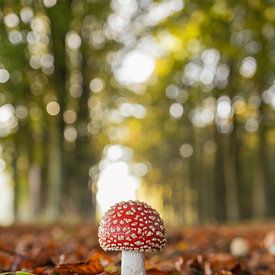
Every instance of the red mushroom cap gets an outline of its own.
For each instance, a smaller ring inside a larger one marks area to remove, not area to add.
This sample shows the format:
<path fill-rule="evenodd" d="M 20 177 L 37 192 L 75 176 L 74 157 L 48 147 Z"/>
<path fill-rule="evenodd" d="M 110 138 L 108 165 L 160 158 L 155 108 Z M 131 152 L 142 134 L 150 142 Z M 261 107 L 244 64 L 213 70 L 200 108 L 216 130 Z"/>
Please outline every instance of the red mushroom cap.
<path fill-rule="evenodd" d="M 166 242 L 166 235 L 163 222 L 156 210 L 155 210 L 145 203 L 137 201 L 127 201 L 118 203 L 111 207 L 104 215 L 100 223 L 98 234 L 100 246 L 105 250 L 121 251 L 124 250 L 133 250 L 143 252 L 151 252 L 157 250 L 161 250 L 164 246 Z"/>

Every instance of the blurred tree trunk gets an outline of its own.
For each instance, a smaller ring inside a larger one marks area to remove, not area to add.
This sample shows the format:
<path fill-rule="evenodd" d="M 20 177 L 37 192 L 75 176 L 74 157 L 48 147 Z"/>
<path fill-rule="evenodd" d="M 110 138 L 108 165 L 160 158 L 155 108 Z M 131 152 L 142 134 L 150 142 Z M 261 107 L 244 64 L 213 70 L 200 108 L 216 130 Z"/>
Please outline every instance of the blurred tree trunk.
<path fill-rule="evenodd" d="M 67 95 L 66 92 L 67 70 L 66 65 L 66 48 L 65 43 L 66 35 L 69 30 L 71 18 L 71 1 L 59 1 L 54 9 L 48 9 L 47 12 L 51 23 L 50 28 L 51 28 L 52 48 L 51 48 L 54 58 L 55 73 L 52 78 L 52 84 L 57 101 L 60 106 L 60 112 L 58 116 L 54 117 L 49 120 L 49 138 L 48 173 L 48 194 L 47 199 L 48 217 L 51 221 L 57 219 L 61 212 L 62 188 L 67 187 L 63 186 L 64 182 L 64 153 L 63 144 L 64 122 L 62 116 L 65 108 Z M 60 16 L 62 13 L 62 20 L 57 20 Z"/>
<path fill-rule="evenodd" d="M 265 217 L 271 214 L 271 209 L 273 206 L 272 187 L 269 175 L 267 144 L 266 132 L 267 130 L 267 111 L 265 107 L 265 104 L 262 100 L 262 95 L 265 90 L 270 86 L 267 79 L 266 69 L 266 65 L 270 63 L 270 57 L 268 54 L 268 50 L 267 45 L 265 42 L 265 38 L 261 32 L 259 32 L 259 40 L 262 45 L 262 49 L 260 53 L 257 57 L 257 71 L 255 77 L 255 91 L 258 95 L 261 101 L 260 105 L 258 109 L 258 113 L 259 127 L 257 132 L 258 134 L 257 153 L 256 174 L 255 179 L 253 184 L 252 199 L 253 204 L 252 211 L 254 216 L 260 218 Z M 261 28 L 261 25 L 258 25 L 258 28 Z"/>
<path fill-rule="evenodd" d="M 89 115 L 90 113 L 88 104 L 89 96 L 90 96 L 89 81 L 91 77 L 91 72 L 89 69 L 87 62 L 88 58 L 86 58 L 84 50 L 83 51 L 83 58 L 81 72 L 82 70 L 83 81 L 82 88 L 83 92 L 79 102 L 78 123 L 79 121 L 79 133 L 78 137 L 76 141 L 75 154 L 75 177 L 75 182 L 74 186 L 76 190 L 75 189 L 76 200 L 76 204 L 79 208 L 79 212 L 82 216 L 86 218 L 91 219 L 95 216 L 95 209 L 91 207 L 93 206 L 92 199 L 92 194 L 90 189 L 89 191 L 89 170 L 95 162 L 94 157 L 92 150 L 92 142 L 88 134 L 87 126 L 89 121 Z"/>
<path fill-rule="evenodd" d="M 60 136 L 59 128 L 53 124 L 49 130 L 48 158 L 48 164 L 47 179 L 48 183 L 47 206 L 47 218 L 50 220 L 56 220 L 59 216 L 61 212 L 61 198 L 63 175 L 63 165 L 62 160 L 63 162 L 62 151 L 62 139 Z"/>
<path fill-rule="evenodd" d="M 14 138 L 14 150 L 12 163 L 13 165 L 13 172 L 14 190 L 14 208 L 13 206 L 14 211 L 14 215 L 15 221 L 19 219 L 18 214 L 19 216 L 19 209 L 20 205 L 19 201 L 20 191 L 20 185 L 19 187 L 20 181 L 20 173 L 18 168 L 19 168 L 17 163 L 19 152 L 20 144 L 19 139 L 19 135 L 15 135 Z"/>
<path fill-rule="evenodd" d="M 259 111 L 260 122 L 258 132 L 258 147 L 257 168 L 255 172 L 256 174 L 255 179 L 253 184 L 252 203 L 253 201 L 252 211 L 254 216 L 259 218 L 264 217 L 268 215 L 269 207 L 269 198 L 268 194 L 270 194 L 270 185 L 268 181 L 269 172 L 268 171 L 268 157 L 266 151 L 266 132 L 265 123 L 264 110 L 264 106 L 265 105 L 261 104 Z M 271 197 L 271 201 L 273 201 Z"/>
<path fill-rule="evenodd" d="M 194 143 L 195 165 L 195 172 L 196 170 L 194 177 L 195 179 L 198 198 L 197 197 L 198 203 L 197 201 L 198 207 L 198 218 L 200 223 L 204 223 L 205 222 L 207 218 L 208 198 L 207 183 L 205 178 L 201 176 L 202 174 L 203 167 L 202 150 L 202 139 L 203 133 L 199 130 L 201 129 L 193 129 L 195 137 L 194 136 L 195 145 Z"/>
<path fill-rule="evenodd" d="M 204 175 L 203 179 L 204 183 L 204 206 L 206 214 L 206 222 L 212 222 L 215 218 L 215 187 L 214 182 L 215 176 L 215 172 L 214 168 L 215 164 L 215 158 L 211 153 L 207 152 L 208 149 L 206 148 L 207 144 L 206 143 L 210 140 L 206 140 L 203 146 L 203 151 L 202 158 L 203 162 L 202 173 Z M 213 135 L 214 133 L 211 129 L 211 134 Z"/>
<path fill-rule="evenodd" d="M 38 139 L 39 139 L 38 135 L 40 135 L 35 131 L 34 127 L 30 127 L 31 129 L 32 142 L 32 146 L 29 146 L 30 156 L 29 160 L 28 175 L 28 190 L 29 208 L 29 212 L 30 218 L 31 220 L 35 220 L 35 219 L 39 214 L 41 198 L 41 170 L 39 162 L 38 157 L 40 154 L 40 148 Z"/>
<path fill-rule="evenodd" d="M 214 173 L 215 177 L 214 181 L 215 197 L 215 216 L 217 220 L 217 221 L 221 222 L 226 220 L 226 204 L 225 187 L 223 163 L 223 144 L 222 139 L 223 137 L 221 133 L 219 133 L 216 129 L 215 134 L 215 142 L 217 147 L 215 157 L 215 164 L 214 169 L 215 169 Z"/>
<path fill-rule="evenodd" d="M 17 199 L 16 208 L 17 206 L 16 213 L 16 220 L 23 222 L 27 222 L 30 218 L 29 207 L 29 190 L 28 177 L 29 161 L 29 157 L 28 146 L 24 146 L 22 143 L 19 147 L 20 157 L 19 154 L 16 160 L 17 178 Z"/>
<path fill-rule="evenodd" d="M 14 185 L 14 190 L 13 188 L 14 193 L 13 206 L 13 214 L 15 221 L 17 220 L 18 216 L 18 206 L 19 208 L 18 201 L 18 196 L 19 192 L 18 183 L 19 174 L 17 168 L 17 149 L 18 147 L 16 142 L 15 140 L 14 142 L 14 146 L 15 152 L 13 153 L 12 164 L 12 168 L 13 174 L 12 174 Z M 16 140 L 16 138 L 14 139 Z"/>
<path fill-rule="evenodd" d="M 223 136 L 223 143 L 224 159 L 223 163 L 224 175 L 225 188 L 226 204 L 226 212 L 228 220 L 236 220 L 240 217 L 239 204 L 238 180 L 237 177 L 237 161 L 236 163 L 237 146 L 235 130 L 235 124 L 232 132 Z"/>
<path fill-rule="evenodd" d="M 23 123 L 18 131 L 19 133 L 14 136 L 13 144 L 14 146 L 13 165 L 14 171 L 13 170 L 14 189 L 14 215 L 15 221 L 24 222 L 28 222 L 31 217 L 30 211 L 29 182 L 29 177 L 28 173 L 31 161 L 31 150 L 29 144 L 31 140 L 31 130 L 28 124 Z"/>
<path fill-rule="evenodd" d="M 202 198 L 201 200 L 202 193 L 200 181 L 200 172 L 199 172 L 201 167 L 199 166 L 200 148 L 199 144 L 198 143 L 198 137 L 196 131 L 192 125 L 191 124 L 190 133 L 191 138 L 192 136 L 194 152 L 190 160 L 191 164 L 190 167 L 191 169 L 190 174 L 190 178 L 191 188 L 196 195 L 195 201 L 194 204 L 194 210 L 197 214 L 197 222 L 202 223 L 202 215 L 203 217 L 202 210 Z"/>
<path fill-rule="evenodd" d="M 41 209 L 41 193 L 42 195 L 41 189 L 42 179 L 41 170 L 41 166 L 36 162 L 34 162 L 30 165 L 28 177 L 29 179 L 29 190 L 30 208 L 30 212 L 32 219 L 33 220 L 34 220 L 40 216 L 39 214 Z"/>

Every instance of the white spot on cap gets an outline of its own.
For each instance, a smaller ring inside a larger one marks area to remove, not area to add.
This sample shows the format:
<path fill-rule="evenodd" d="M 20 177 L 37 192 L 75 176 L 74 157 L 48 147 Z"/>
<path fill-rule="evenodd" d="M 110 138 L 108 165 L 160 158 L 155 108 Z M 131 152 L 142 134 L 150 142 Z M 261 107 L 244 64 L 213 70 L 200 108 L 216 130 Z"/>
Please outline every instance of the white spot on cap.
<path fill-rule="evenodd" d="M 129 215 L 134 215 L 134 212 L 132 211 L 127 211 L 126 214 Z"/>

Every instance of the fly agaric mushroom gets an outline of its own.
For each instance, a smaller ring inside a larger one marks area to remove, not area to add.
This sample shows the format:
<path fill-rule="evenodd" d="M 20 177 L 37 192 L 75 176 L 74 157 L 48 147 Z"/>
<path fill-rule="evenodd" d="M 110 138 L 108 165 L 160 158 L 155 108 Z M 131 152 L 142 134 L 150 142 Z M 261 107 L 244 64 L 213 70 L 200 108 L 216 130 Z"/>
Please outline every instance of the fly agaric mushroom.
<path fill-rule="evenodd" d="M 141 275 L 145 275 L 145 259 L 144 252 L 152 252 L 158 250 L 162 250 L 166 242 L 166 235 L 163 222 L 156 210 L 155 210 L 145 203 L 137 201 L 129 201 L 125 202 L 121 202 L 114 205 L 105 213 L 101 220 L 98 233 L 100 246 L 105 250 L 114 251 L 122 251 L 121 275 L 132 275 L 136 274 Z"/>

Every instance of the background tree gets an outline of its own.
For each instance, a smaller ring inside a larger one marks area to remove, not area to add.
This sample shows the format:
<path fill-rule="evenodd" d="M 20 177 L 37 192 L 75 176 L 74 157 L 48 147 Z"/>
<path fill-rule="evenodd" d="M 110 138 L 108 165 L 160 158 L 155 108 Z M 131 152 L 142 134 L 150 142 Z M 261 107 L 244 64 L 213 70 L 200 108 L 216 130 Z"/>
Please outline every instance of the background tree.
<path fill-rule="evenodd" d="M 146 118 L 137 121 L 134 117 L 127 118 L 124 122 L 129 128 L 130 135 L 125 144 L 134 149 L 138 160 L 148 160 L 151 166 L 151 171 L 145 178 L 147 190 L 154 190 L 156 185 L 163 196 L 163 208 L 170 220 L 181 222 L 198 222 L 233 220 L 251 217 L 267 217 L 273 214 L 270 197 L 273 191 L 271 164 L 274 162 L 272 150 L 274 142 L 272 129 L 274 110 L 272 106 L 273 90 L 273 75 L 274 65 L 271 57 L 274 47 L 272 42 L 274 23 L 271 15 L 274 9 L 273 4 L 262 1 L 249 2 L 213 1 L 198 2 L 194 1 L 185 1 L 184 8 L 181 1 L 171 1 L 171 6 L 165 2 L 155 3 L 146 8 L 131 21 L 134 32 L 137 38 L 135 45 L 128 51 L 140 51 L 155 58 L 156 62 L 155 72 L 145 85 L 130 83 L 125 83 L 129 90 L 128 95 L 133 105 L 137 102 L 146 108 Z M 133 28 L 138 22 L 143 22 L 142 30 Z M 174 15 L 169 16 L 169 7 Z M 154 48 L 154 53 L 150 52 L 149 47 Z M 146 47 L 146 41 L 150 46 Z"/>
<path fill-rule="evenodd" d="M 0 49 L 2 72 L 2 83 L 1 105 L 7 109 L 14 121 L 9 132 L 3 134 L 2 142 L 6 159 L 11 161 L 15 188 L 15 212 L 18 220 L 24 220 L 41 217 L 41 212 L 49 220 L 55 220 L 62 214 L 70 213 L 71 217 L 79 215 L 92 217 L 95 210 L 95 203 L 92 199 L 92 194 L 88 191 L 90 182 L 89 169 L 95 162 L 100 150 L 96 147 L 93 135 L 100 132 L 101 122 L 94 114 L 94 102 L 92 80 L 97 79 L 97 92 L 105 89 L 104 79 L 110 72 L 102 60 L 106 54 L 115 45 L 106 40 L 102 33 L 106 15 L 110 6 L 104 1 L 93 3 L 75 0 L 71 1 L 1 1 L 1 45 Z M 96 129 L 93 121 L 97 122 Z"/>

